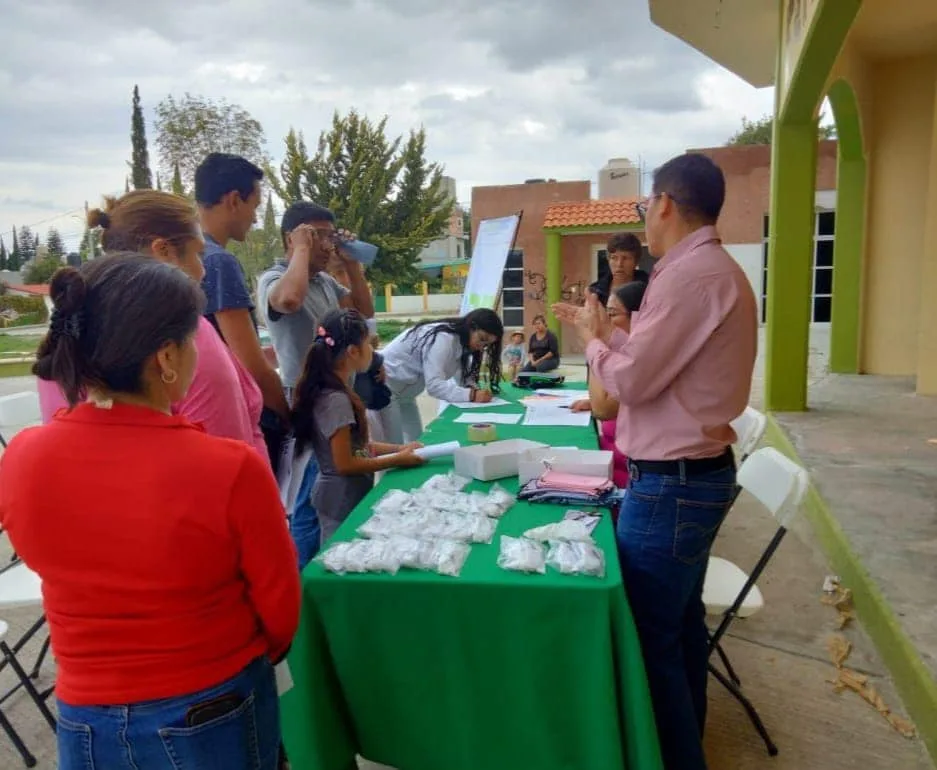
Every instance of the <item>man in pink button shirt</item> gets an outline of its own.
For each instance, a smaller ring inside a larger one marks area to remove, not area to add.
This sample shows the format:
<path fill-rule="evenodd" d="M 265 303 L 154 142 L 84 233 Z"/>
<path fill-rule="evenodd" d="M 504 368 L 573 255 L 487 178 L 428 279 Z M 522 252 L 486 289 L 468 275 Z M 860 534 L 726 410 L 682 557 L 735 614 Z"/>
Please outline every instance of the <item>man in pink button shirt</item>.
<path fill-rule="evenodd" d="M 708 641 L 702 592 L 711 544 L 731 504 L 737 480 L 731 446 L 736 438 L 729 423 L 747 407 L 757 346 L 757 303 L 746 275 L 722 246 L 715 227 L 726 195 L 723 172 L 708 157 L 689 153 L 670 160 L 655 172 L 653 194 L 639 207 L 646 224 L 647 244 L 651 255 L 658 258 L 639 312 L 633 317 L 630 335 L 615 329 L 595 297 L 589 297 L 585 308 L 558 304 L 553 310 L 561 320 L 575 325 L 585 342 L 591 372 L 620 404 L 615 444 L 629 458 L 630 484 L 620 511 L 617 534 L 623 578 L 640 636 L 667 770 L 705 770 L 702 736 L 706 712 Z"/>

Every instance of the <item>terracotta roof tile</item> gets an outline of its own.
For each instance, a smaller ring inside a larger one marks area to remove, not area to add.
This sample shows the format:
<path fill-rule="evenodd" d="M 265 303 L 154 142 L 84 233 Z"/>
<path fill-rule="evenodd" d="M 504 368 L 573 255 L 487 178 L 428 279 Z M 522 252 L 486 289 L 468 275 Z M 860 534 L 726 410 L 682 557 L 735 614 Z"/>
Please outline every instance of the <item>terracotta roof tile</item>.
<path fill-rule="evenodd" d="M 8 284 L 8 289 L 28 294 L 49 296 L 49 285 L 45 284 L 24 284 L 20 285 L 12 284 Z"/>
<path fill-rule="evenodd" d="M 605 199 L 598 200 L 558 203 L 549 206 L 544 217 L 544 228 L 601 226 L 620 226 L 640 224 L 641 220 L 636 209 L 637 199 Z"/>

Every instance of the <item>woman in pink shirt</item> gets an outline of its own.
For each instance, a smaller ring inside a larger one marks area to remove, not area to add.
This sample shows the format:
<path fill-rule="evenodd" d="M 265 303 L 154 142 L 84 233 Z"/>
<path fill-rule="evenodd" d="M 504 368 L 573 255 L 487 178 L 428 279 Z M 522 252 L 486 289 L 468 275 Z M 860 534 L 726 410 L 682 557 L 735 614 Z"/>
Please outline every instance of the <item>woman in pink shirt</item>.
<path fill-rule="evenodd" d="M 574 402 L 571 408 L 575 411 L 590 411 L 600 420 L 599 443 L 601 449 L 613 452 L 613 460 L 614 466 L 613 481 L 619 489 L 627 488 L 629 479 L 627 457 L 617 448 L 615 440 L 617 415 L 619 407 L 618 402 L 607 394 L 596 377 L 589 377 L 589 398 Z M 607 304 L 608 315 L 612 324 L 626 332 L 630 331 L 631 317 L 640 307 L 647 284 L 640 281 L 635 281 L 616 288 L 609 297 Z"/>
<path fill-rule="evenodd" d="M 200 258 L 204 243 L 194 206 L 183 197 L 159 191 L 137 190 L 126 194 L 119 199 L 105 198 L 105 208 L 89 211 L 88 226 L 103 228 L 102 242 L 105 252 L 140 252 L 179 268 L 198 283 L 205 273 Z M 269 465 L 269 457 L 259 424 L 262 407 L 262 396 L 254 380 L 231 353 L 211 324 L 202 316 L 195 337 L 198 361 L 194 379 L 184 399 L 173 405 L 173 411 L 186 417 L 193 423 L 200 423 L 208 434 L 242 440 L 255 448 Z M 68 406 L 66 398 L 55 382 L 38 380 L 38 390 L 43 422 L 48 422 L 59 409 Z"/>

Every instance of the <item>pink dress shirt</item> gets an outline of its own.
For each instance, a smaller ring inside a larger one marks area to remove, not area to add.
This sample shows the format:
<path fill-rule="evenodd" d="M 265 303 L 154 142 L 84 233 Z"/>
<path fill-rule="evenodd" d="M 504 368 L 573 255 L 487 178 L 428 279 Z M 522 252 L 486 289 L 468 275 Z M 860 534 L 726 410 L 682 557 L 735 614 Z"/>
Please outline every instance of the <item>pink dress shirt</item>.
<path fill-rule="evenodd" d="M 201 423 L 208 434 L 241 440 L 254 447 L 269 465 L 269 456 L 259 423 L 263 404 L 261 391 L 255 381 L 231 352 L 207 319 L 201 318 L 194 339 L 198 354 L 198 362 L 195 376 L 185 398 L 173 406 L 173 413 L 183 415 L 194 423 Z M 66 399 L 56 383 L 38 379 L 38 390 L 43 423 L 47 423 L 58 410 L 67 406 Z"/>
<path fill-rule="evenodd" d="M 619 401 L 616 442 L 622 453 L 633 460 L 652 461 L 705 458 L 720 455 L 736 438 L 729 423 L 747 407 L 757 348 L 757 306 L 753 290 L 743 270 L 724 249 L 714 227 L 701 227 L 670 250 L 655 266 L 639 312 L 633 317 L 630 335 L 616 329 L 607 343 L 593 339 L 586 347 L 588 364 L 610 396 Z"/>

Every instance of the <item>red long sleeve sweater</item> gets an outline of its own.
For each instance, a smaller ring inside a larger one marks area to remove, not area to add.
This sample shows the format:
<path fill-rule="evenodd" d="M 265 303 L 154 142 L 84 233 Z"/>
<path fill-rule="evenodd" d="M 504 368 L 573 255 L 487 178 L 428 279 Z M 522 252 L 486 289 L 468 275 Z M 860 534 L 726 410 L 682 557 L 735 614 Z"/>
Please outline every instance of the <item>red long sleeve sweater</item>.
<path fill-rule="evenodd" d="M 119 404 L 109 409 L 84 403 L 45 426 L 24 431 L 13 440 L 0 461 L 0 522 L 23 561 L 40 576 L 53 649 L 58 665 L 57 695 L 72 705 L 109 705 L 133 703 L 191 693 L 225 681 L 258 656 L 279 657 L 287 648 L 298 625 L 300 586 L 294 551 L 274 478 L 258 453 L 242 442 L 209 436 L 182 417 Z"/>

